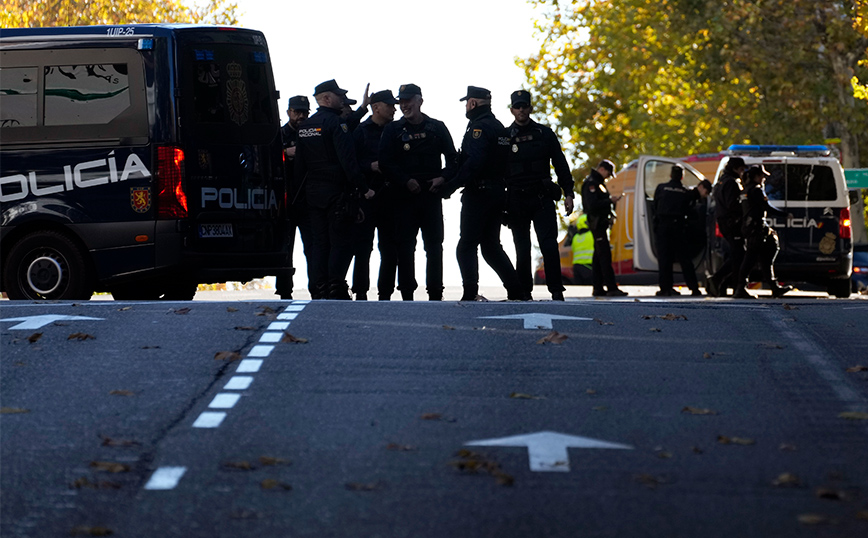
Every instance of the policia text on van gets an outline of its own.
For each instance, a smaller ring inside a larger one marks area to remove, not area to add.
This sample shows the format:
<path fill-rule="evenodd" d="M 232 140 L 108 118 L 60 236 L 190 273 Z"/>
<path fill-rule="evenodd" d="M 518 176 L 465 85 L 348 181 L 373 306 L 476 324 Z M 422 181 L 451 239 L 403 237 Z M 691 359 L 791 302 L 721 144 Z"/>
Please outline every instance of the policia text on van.
<path fill-rule="evenodd" d="M 198 282 L 244 280 L 291 271 L 284 240 L 285 186 L 276 93 L 266 40 L 260 32 L 233 28 L 178 25 L 133 25 L 120 27 L 5 29 L 0 32 L 0 265 L 0 286 L 12 299 L 86 299 L 96 290 L 109 290 L 117 299 L 192 298 Z"/>

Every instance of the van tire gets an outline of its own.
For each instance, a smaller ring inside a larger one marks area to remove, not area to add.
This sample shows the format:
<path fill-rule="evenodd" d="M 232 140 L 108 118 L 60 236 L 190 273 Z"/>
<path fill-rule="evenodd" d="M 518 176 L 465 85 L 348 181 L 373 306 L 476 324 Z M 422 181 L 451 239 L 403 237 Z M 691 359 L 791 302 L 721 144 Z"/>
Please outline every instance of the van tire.
<path fill-rule="evenodd" d="M 849 298 L 852 286 L 850 278 L 846 279 L 836 279 L 828 281 L 827 292 L 830 296 L 834 296 L 838 298 Z"/>
<path fill-rule="evenodd" d="M 3 273 L 5 288 L 9 298 L 17 300 L 89 300 L 93 294 L 94 286 L 92 277 L 89 273 L 86 254 L 72 239 L 61 233 L 54 231 L 39 231 L 25 236 L 10 248 Z"/>

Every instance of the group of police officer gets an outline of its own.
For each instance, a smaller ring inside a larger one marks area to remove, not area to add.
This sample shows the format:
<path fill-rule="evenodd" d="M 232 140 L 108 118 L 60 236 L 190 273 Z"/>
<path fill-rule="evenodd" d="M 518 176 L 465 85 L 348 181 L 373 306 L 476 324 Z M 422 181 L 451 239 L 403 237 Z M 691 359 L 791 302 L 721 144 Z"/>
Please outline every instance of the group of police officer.
<path fill-rule="evenodd" d="M 352 111 L 353 102 L 333 79 L 317 85 L 313 94 L 319 108 L 311 116 L 309 98 L 299 95 L 289 99 L 289 120 L 282 128 L 289 189 L 288 238 L 291 255 L 296 229 L 300 232 L 308 268 L 308 286 L 312 299 L 352 299 L 345 277 L 355 256 L 352 291 L 357 300 L 366 300 L 370 285 L 369 262 L 376 231 L 381 261 L 377 283 L 379 300 L 390 300 L 396 284 L 404 300 L 412 300 L 417 286 L 414 263 L 417 234 L 421 232 L 427 259 L 426 286 L 429 300 L 443 299 L 443 252 L 444 230 L 442 200 L 462 188 L 459 242 L 455 252 L 463 282 L 463 301 L 484 300 L 479 294 L 478 250 L 500 278 L 510 300 L 530 300 L 533 287 L 530 228 L 533 223 L 546 268 L 546 282 L 553 300 L 564 300 L 557 240 L 556 202 L 564 195 L 567 215 L 574 209 L 573 179 L 555 132 L 529 118 L 533 110 L 530 93 L 522 89 L 512 93 L 510 110 L 516 120 L 506 129 L 493 115 L 489 90 L 469 85 L 463 100 L 469 121 L 458 153 L 445 124 L 422 113 L 422 89 L 414 84 L 401 85 L 396 98 L 389 89 L 365 95 L 360 107 Z M 584 183 L 583 199 L 595 238 L 606 245 L 594 245 L 594 294 L 624 295 L 615 285 L 606 231 L 615 198 L 609 196 L 604 187 L 605 178 L 614 174 L 614 164 L 606 159 Z M 515 268 L 500 243 L 500 228 L 504 223 L 511 228 L 516 248 Z M 278 280 L 277 291 L 284 299 L 292 296 L 292 280 Z M 404 116 L 394 121 L 397 104 Z M 370 105 L 371 116 L 361 123 Z M 552 165 L 558 182 L 551 180 Z"/>

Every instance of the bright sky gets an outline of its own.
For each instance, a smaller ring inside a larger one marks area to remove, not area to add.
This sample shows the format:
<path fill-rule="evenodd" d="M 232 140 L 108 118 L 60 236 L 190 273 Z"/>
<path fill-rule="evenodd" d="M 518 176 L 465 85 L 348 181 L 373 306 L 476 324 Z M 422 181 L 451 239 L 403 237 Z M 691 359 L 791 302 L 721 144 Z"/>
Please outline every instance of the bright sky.
<path fill-rule="evenodd" d="M 371 83 L 371 92 L 388 89 L 396 93 L 402 83 L 415 83 L 421 87 L 424 100 L 422 112 L 447 124 L 458 150 L 467 123 L 462 98 L 468 85 L 482 86 L 492 91 L 495 115 L 507 126 L 513 121 L 508 108 L 510 92 L 526 86 L 523 70 L 515 65 L 515 57 L 526 58 L 538 49 L 533 29 L 534 8 L 523 0 L 440 0 L 436 2 L 385 0 L 334 0 L 325 3 L 292 1 L 280 3 L 269 0 L 238 0 L 241 25 L 264 32 L 270 49 L 277 87 L 281 94 L 281 118 L 286 121 L 286 102 L 290 96 L 302 94 L 310 97 L 316 84 L 334 78 L 349 96 L 360 101 L 367 83 Z M 448 287 L 462 284 L 454 254 L 459 234 L 460 194 L 444 202 L 446 237 L 444 244 L 444 282 Z M 306 270 L 299 240 L 295 248 L 296 288 L 306 286 Z M 500 285 L 500 280 L 480 257 L 480 285 Z M 420 236 L 417 248 L 416 276 L 420 289 L 424 291 L 424 254 Z M 502 228 L 502 240 L 507 253 L 514 259 L 510 230 Z M 372 261 L 372 290 L 376 290 L 376 272 L 380 264 L 375 245 Z M 351 285 L 352 268 L 347 278 Z"/>

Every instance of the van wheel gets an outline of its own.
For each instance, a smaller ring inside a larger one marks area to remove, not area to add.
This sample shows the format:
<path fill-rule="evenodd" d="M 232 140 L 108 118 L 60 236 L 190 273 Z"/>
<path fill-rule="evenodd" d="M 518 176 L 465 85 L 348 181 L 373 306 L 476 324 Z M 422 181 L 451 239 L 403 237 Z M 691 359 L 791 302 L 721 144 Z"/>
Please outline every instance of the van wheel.
<path fill-rule="evenodd" d="M 829 281 L 827 288 L 827 293 L 838 298 L 846 298 L 850 297 L 852 284 L 850 279 L 838 279 Z"/>
<path fill-rule="evenodd" d="M 174 281 L 164 286 L 162 300 L 183 301 L 189 301 L 193 300 L 194 296 L 198 289 L 198 284 L 182 280 Z"/>
<path fill-rule="evenodd" d="M 94 287 L 91 275 L 88 274 L 85 253 L 69 238 L 61 233 L 50 231 L 31 233 L 12 246 L 8 254 L 6 267 L 4 268 L 5 288 L 10 299 L 25 300 L 88 300 L 93 295 Z"/>

